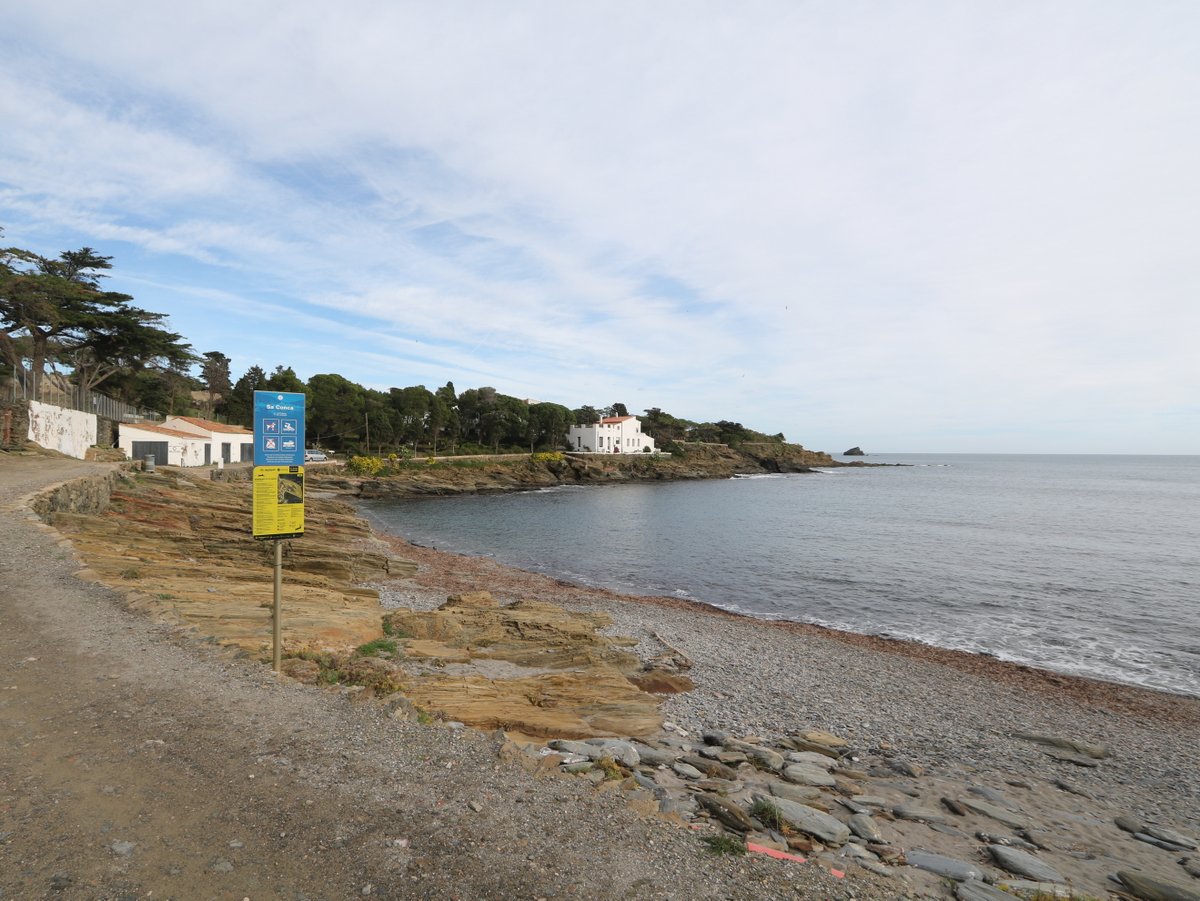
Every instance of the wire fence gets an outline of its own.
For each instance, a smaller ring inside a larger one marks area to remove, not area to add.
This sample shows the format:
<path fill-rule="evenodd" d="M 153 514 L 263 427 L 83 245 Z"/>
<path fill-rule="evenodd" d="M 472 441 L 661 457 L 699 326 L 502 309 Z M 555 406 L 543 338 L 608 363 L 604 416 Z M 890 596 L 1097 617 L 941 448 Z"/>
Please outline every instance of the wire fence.
<path fill-rule="evenodd" d="M 14 368 L 9 391 L 10 399 L 14 401 L 31 400 L 51 405 L 95 414 L 100 417 L 118 422 L 158 422 L 163 420 L 163 414 L 138 408 L 101 394 L 75 386 L 59 373 L 50 372 L 44 373 L 35 388 L 31 371 L 23 366 Z"/>

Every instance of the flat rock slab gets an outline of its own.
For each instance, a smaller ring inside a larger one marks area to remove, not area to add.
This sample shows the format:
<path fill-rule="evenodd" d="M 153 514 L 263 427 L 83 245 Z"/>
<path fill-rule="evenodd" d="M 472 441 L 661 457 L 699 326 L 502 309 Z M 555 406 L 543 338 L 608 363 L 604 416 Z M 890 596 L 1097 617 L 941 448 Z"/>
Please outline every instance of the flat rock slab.
<path fill-rule="evenodd" d="M 975 880 L 959 882 L 955 889 L 955 898 L 959 901 L 1014 901 L 1014 896 L 1009 893 Z"/>
<path fill-rule="evenodd" d="M 1085 768 L 1094 768 L 1098 767 L 1098 760 L 1093 758 L 1052 749 L 1047 749 L 1046 754 L 1053 759 L 1062 762 Z"/>
<path fill-rule="evenodd" d="M 1200 901 L 1200 892 L 1152 878 L 1138 872 L 1122 870 L 1117 873 L 1117 877 L 1124 886 L 1126 891 L 1141 901 Z"/>
<path fill-rule="evenodd" d="M 855 814 L 848 820 L 848 826 L 855 835 L 868 841 L 879 842 L 884 840 L 878 825 L 871 816 L 864 814 Z"/>
<path fill-rule="evenodd" d="M 767 784 L 767 788 L 771 795 L 800 803 L 804 803 L 820 799 L 822 794 L 819 788 L 812 786 L 805 786 L 779 781 L 772 781 Z"/>
<path fill-rule="evenodd" d="M 1167 828 L 1147 825 L 1142 831 L 1153 837 L 1172 844 L 1180 846 L 1186 849 L 1193 850 L 1197 849 L 1197 841 L 1196 839 Z"/>
<path fill-rule="evenodd" d="M 823 768 L 803 763 L 795 763 L 783 767 L 782 775 L 787 781 L 802 785 L 832 787 L 836 786 L 836 778 Z"/>
<path fill-rule="evenodd" d="M 779 773 L 786 763 L 782 755 L 770 749 L 733 739 L 727 739 L 723 747 L 743 753 L 754 765 Z"/>
<path fill-rule="evenodd" d="M 1013 829 L 1023 829 L 1029 827 L 1029 822 L 1025 819 L 986 802 L 980 801 L 970 798 L 960 798 L 957 803 L 971 811 L 995 820 Z"/>
<path fill-rule="evenodd" d="M 828 771 L 833 767 L 837 765 L 837 761 L 827 755 L 815 752 L 807 751 L 793 751 L 786 754 L 785 758 L 789 763 L 806 764 Z"/>
<path fill-rule="evenodd" d="M 921 822 L 942 824 L 946 823 L 946 816 L 939 811 L 930 808 L 913 805 L 903 805 L 893 808 L 893 814 L 898 818 Z M 860 796 L 859 801 L 863 800 Z"/>
<path fill-rule="evenodd" d="M 732 829 L 744 833 L 752 831 L 756 828 L 754 823 L 749 816 L 734 803 L 714 794 L 703 793 L 696 796 L 697 802 L 713 816 Z"/>
<path fill-rule="evenodd" d="M 993 844 L 986 847 L 998 865 L 1012 873 L 1040 882 L 1061 883 L 1066 882 L 1061 874 L 1052 867 L 1031 854 L 1015 848 Z"/>
<path fill-rule="evenodd" d="M 850 828 L 828 814 L 805 805 L 776 796 L 767 796 L 755 794 L 754 799 L 774 804 L 784 819 L 795 828 L 828 844 L 838 846 L 845 844 L 850 834 Z"/>
<path fill-rule="evenodd" d="M 906 851 L 905 857 L 909 866 L 929 871 L 941 876 L 963 882 L 971 880 L 982 881 L 984 875 L 982 870 L 974 864 L 964 861 L 929 852 L 917 850 Z"/>
<path fill-rule="evenodd" d="M 1047 747 L 1055 748 L 1096 759 L 1104 759 L 1111 755 L 1107 746 L 1101 744 L 1082 741 L 1070 738 L 1027 732 L 1014 732 L 1014 737 Z"/>

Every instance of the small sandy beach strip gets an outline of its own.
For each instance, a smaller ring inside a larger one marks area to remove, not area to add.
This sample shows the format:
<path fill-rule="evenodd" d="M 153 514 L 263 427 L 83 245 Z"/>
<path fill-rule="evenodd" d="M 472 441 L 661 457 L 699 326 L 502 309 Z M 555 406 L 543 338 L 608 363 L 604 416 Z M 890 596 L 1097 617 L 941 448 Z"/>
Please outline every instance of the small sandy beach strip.
<path fill-rule="evenodd" d="M 1200 835 L 1200 699 L 1056 674 L 981 656 L 798 624 L 759 621 L 674 598 L 630 596 L 567 584 L 546 576 L 513 569 L 490 559 L 449 554 L 385 536 L 396 555 L 419 564 L 415 578 L 383 586 L 383 604 L 428 611 L 454 593 L 487 590 L 502 604 L 522 599 L 549 601 L 571 610 L 604 612 L 613 619 L 612 633 L 637 638 L 639 655 L 648 658 L 674 647 L 692 659 L 696 690 L 664 699 L 663 715 L 698 746 L 707 730 L 764 740 L 817 728 L 847 739 L 870 800 L 886 802 L 877 815 L 890 842 L 909 850 L 924 850 L 979 868 L 991 878 L 1020 878 L 997 866 L 989 847 L 1012 840 L 1012 848 L 1036 855 L 1079 891 L 1105 898 L 1117 871 L 1135 871 L 1200 894 L 1199 852 L 1147 843 L 1114 822 L 1186 838 Z M 1096 760 L 1031 740 L 1032 735 L 1105 748 L 1108 756 Z M 1006 823 L 986 814 L 955 815 L 943 798 L 982 803 L 985 811 L 1007 810 Z M 935 895 L 946 896 L 934 872 L 903 868 Z M 915 817 L 896 816 L 906 808 Z"/>

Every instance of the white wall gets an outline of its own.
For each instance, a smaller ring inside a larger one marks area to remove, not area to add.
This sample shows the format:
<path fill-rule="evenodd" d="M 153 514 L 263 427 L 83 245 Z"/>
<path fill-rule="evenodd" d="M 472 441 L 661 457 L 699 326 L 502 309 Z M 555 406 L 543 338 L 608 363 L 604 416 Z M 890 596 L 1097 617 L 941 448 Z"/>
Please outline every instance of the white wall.
<path fill-rule="evenodd" d="M 28 439 L 45 448 L 55 450 L 72 457 L 84 459 L 88 448 L 96 444 L 98 433 L 98 420 L 94 414 L 52 406 L 35 401 L 29 401 L 29 430 Z"/>
<path fill-rule="evenodd" d="M 599 453 L 613 453 L 617 452 L 624 453 L 641 453 L 644 447 L 649 446 L 652 452 L 656 450 L 654 439 L 640 431 L 640 422 L 636 417 L 619 422 L 606 424 L 601 423 L 585 426 L 572 426 L 568 433 L 568 440 L 572 450 L 590 450 Z"/>
<path fill-rule="evenodd" d="M 129 459 L 133 459 L 133 441 L 167 442 L 168 465 L 185 466 L 199 466 L 204 464 L 204 448 L 208 441 L 198 436 L 193 438 L 140 429 L 134 425 L 123 423 L 119 426 L 118 445 Z M 213 460 L 219 459 L 219 445 L 213 455 Z"/>

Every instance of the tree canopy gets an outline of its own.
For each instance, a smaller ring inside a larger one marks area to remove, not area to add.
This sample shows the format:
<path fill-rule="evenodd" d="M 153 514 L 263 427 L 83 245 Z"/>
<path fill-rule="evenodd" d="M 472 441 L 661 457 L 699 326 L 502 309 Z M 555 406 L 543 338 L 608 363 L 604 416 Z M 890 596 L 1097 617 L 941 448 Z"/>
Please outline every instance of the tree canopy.
<path fill-rule="evenodd" d="M 73 381 L 81 388 L 93 389 L 122 372 L 128 376 L 149 368 L 187 367 L 196 359 L 180 335 L 164 328 L 166 316 L 134 306 L 130 295 L 102 290 L 100 281 L 111 267 L 111 257 L 102 256 L 89 247 L 64 252 L 55 260 L 16 247 L 0 251 L 0 354 L 13 369 L 29 361 L 33 394 L 37 394 L 48 364 L 63 363 L 71 368 Z"/>

